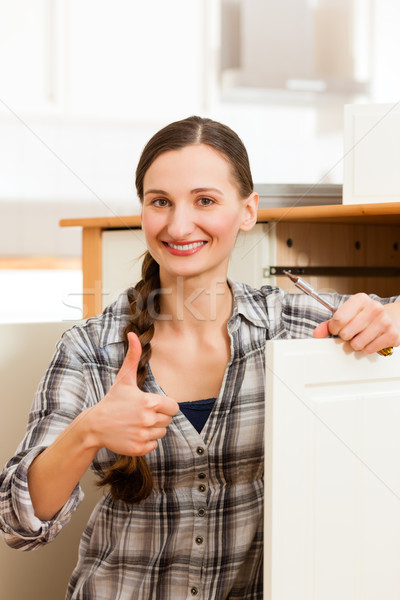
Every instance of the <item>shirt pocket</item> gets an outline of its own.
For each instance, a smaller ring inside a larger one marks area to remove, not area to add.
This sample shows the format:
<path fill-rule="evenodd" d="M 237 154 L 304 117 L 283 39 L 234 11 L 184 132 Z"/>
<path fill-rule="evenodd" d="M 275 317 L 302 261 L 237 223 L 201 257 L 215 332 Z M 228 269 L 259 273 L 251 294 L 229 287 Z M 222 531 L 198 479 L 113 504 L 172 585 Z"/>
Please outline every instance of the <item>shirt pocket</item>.
<path fill-rule="evenodd" d="M 89 402 L 90 405 L 94 405 L 98 402 L 105 396 L 112 386 L 114 382 L 119 369 L 102 364 L 92 363 L 85 363 L 82 368 L 83 375 L 86 383 Z"/>

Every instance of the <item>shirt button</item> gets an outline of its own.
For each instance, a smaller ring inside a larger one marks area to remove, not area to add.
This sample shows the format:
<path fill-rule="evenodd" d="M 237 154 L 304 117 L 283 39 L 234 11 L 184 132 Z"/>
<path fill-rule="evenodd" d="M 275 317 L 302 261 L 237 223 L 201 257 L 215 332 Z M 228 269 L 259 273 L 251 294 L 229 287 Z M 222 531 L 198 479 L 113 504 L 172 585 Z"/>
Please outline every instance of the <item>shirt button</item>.
<path fill-rule="evenodd" d="M 206 478 L 206 474 L 202 472 L 198 474 L 198 478 L 203 480 L 204 479 Z"/>
<path fill-rule="evenodd" d="M 195 539 L 196 544 L 200 545 L 204 542 L 204 538 L 201 536 L 197 536 Z"/>
<path fill-rule="evenodd" d="M 200 484 L 198 488 L 200 492 L 205 492 L 207 488 L 206 487 L 204 484 Z"/>
<path fill-rule="evenodd" d="M 198 447 L 196 450 L 197 454 L 199 455 L 203 455 L 205 451 L 203 447 Z"/>
<path fill-rule="evenodd" d="M 192 587 L 190 591 L 191 591 L 191 595 L 193 596 L 197 596 L 199 592 L 198 588 L 194 587 Z"/>
<path fill-rule="evenodd" d="M 202 517 L 204 516 L 206 512 L 204 508 L 200 508 L 198 511 L 198 516 Z"/>

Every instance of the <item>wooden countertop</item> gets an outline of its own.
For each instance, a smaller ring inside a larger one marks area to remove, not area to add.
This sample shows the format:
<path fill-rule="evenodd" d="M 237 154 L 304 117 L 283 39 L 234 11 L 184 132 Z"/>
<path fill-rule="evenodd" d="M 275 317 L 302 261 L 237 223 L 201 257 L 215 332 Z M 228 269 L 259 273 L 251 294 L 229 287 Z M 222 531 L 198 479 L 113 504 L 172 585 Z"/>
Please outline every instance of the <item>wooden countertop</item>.
<path fill-rule="evenodd" d="M 353 223 L 385 223 L 389 224 L 400 223 L 400 203 L 383 203 L 352 205 L 341 205 L 299 206 L 280 208 L 262 209 L 258 210 L 258 222 L 275 222 L 279 221 L 286 222 Z M 110 229 L 120 229 L 139 228 L 141 223 L 140 215 L 128 216 L 67 219 L 60 220 L 60 226 L 67 227 L 99 228 L 103 230 Z"/>
<path fill-rule="evenodd" d="M 82 218 L 62 219 L 59 223 L 61 227 L 73 227 L 78 226 L 86 228 L 116 229 L 141 228 L 141 219 L 139 215 L 134 215 L 132 216 L 100 217 L 92 218 Z"/>
<path fill-rule="evenodd" d="M 82 265 L 82 261 L 80 257 L 73 257 L 54 255 L 20 255 L 16 256 L 4 255 L 0 255 L 0 270 L 80 270 Z"/>

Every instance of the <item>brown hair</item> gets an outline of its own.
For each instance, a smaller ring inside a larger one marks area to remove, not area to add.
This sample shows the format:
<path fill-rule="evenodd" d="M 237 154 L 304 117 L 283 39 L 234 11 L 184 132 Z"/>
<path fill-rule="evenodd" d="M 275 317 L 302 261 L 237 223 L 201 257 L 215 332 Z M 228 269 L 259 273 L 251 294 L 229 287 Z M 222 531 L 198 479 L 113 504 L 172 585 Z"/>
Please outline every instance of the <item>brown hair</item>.
<path fill-rule="evenodd" d="M 245 199 L 253 192 L 253 184 L 247 151 L 243 143 L 236 133 L 227 126 L 207 118 L 193 116 L 183 120 L 174 122 L 162 129 L 151 138 L 143 150 L 136 171 L 136 187 L 139 200 L 143 202 L 143 182 L 146 172 L 157 157 L 170 150 L 178 150 L 190 145 L 206 144 L 221 154 L 231 167 L 232 174 L 237 185 L 240 196 Z M 151 354 L 151 342 L 154 332 L 154 315 L 160 312 L 158 289 L 160 289 L 159 266 L 150 253 L 146 252 L 142 267 L 142 279 L 134 288 L 128 291 L 130 307 L 130 321 L 124 332 L 127 348 L 127 334 L 131 331 L 136 333 L 142 345 L 142 355 L 138 366 L 137 379 L 138 386 L 142 388 L 146 379 L 147 367 Z M 110 485 L 113 499 L 136 504 L 149 496 L 153 488 L 153 479 L 145 457 L 118 456 L 117 460 L 106 472 L 98 485 Z"/>

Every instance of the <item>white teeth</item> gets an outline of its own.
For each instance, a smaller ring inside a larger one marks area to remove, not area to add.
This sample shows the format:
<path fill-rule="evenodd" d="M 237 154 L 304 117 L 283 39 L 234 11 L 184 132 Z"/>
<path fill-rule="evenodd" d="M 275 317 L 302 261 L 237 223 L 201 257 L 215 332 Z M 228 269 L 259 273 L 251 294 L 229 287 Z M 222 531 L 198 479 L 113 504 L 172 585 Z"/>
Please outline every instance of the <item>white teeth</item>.
<path fill-rule="evenodd" d="M 206 243 L 204 242 L 198 242 L 181 245 L 177 245 L 172 243 L 167 242 L 168 246 L 174 249 L 184 251 L 194 249 Z"/>

